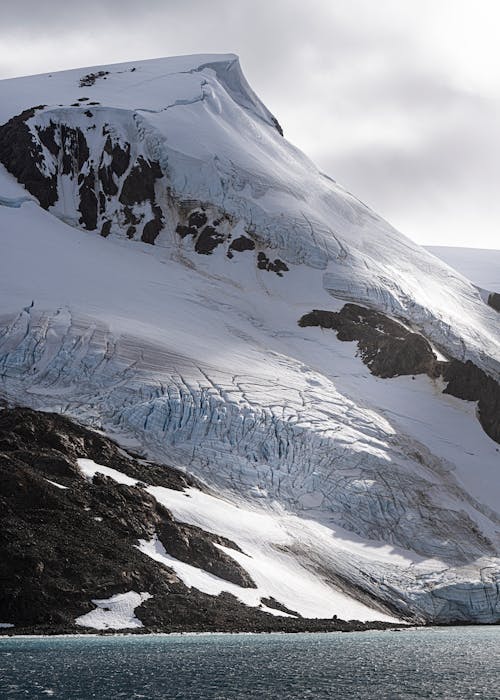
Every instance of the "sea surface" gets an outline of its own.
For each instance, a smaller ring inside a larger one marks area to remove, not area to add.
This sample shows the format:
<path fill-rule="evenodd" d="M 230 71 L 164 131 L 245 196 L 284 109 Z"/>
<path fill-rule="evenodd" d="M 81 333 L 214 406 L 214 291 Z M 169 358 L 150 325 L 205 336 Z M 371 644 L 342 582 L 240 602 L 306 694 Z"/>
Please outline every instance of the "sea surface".
<path fill-rule="evenodd" d="M 370 699 L 431 698 L 496 700 L 500 698 L 500 626 L 487 627 L 444 628 L 354 633 L 242 635 L 211 634 L 207 635 L 101 636 L 0 638 L 0 698 L 63 698 L 69 700 L 133 698 L 232 699 L 261 698 L 278 699 Z"/>

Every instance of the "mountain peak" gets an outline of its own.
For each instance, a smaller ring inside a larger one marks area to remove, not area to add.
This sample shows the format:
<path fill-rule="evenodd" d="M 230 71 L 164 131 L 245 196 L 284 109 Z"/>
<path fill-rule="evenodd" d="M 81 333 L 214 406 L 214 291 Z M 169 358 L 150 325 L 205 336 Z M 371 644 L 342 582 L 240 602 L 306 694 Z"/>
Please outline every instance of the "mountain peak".
<path fill-rule="evenodd" d="M 277 600 L 281 610 L 330 615 L 349 610 L 336 585 L 363 602 L 410 619 L 497 621 L 500 608 L 497 577 L 499 556 L 500 333 L 497 314 L 468 280 L 408 239 L 328 177 L 280 134 L 277 122 L 246 81 L 236 56 L 198 55 L 94 67 L 0 82 L 0 226 L 0 359 L 2 391 L 10 402 L 63 412 L 139 448 L 145 458 L 179 466 L 211 486 L 214 494 L 202 504 L 191 494 L 175 496 L 174 515 L 229 539 L 242 550 L 232 555 L 255 580 L 264 601 Z M 301 607 L 279 587 L 296 569 L 310 582 Z M 143 541 L 143 554 L 172 562 L 166 537 Z M 107 474 L 121 472 L 104 449 L 93 457 Z M 330 608 L 323 607 L 324 585 L 334 592 Z M 88 597 L 105 602 L 110 592 L 96 590 Z M 319 607 L 307 605 L 310 591 L 316 591 Z M 273 581 L 263 573 L 273 568 Z"/>

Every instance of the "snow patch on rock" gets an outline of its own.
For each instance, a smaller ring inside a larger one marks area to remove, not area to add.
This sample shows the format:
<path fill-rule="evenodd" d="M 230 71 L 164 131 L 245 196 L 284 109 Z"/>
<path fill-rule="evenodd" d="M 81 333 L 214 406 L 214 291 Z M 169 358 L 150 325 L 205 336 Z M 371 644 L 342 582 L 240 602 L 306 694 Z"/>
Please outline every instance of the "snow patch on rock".
<path fill-rule="evenodd" d="M 135 615 L 135 609 L 148 599 L 152 597 L 149 593 L 145 592 L 138 593 L 133 591 L 114 595 L 107 599 L 95 599 L 91 602 L 96 605 L 96 609 L 89 612 L 75 619 L 75 624 L 79 626 L 84 627 L 102 630 L 109 629 L 119 630 L 120 629 L 134 629 L 143 627 L 142 623 Z"/>

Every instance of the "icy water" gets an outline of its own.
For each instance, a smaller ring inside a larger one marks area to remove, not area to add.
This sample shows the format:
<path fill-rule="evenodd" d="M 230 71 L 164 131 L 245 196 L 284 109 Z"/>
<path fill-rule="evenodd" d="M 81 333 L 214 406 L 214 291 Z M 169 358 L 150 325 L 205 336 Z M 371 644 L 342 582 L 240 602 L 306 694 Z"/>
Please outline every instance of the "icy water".
<path fill-rule="evenodd" d="M 232 699 L 260 698 L 281 699 L 354 699 L 446 698 L 453 700 L 476 698 L 487 700 L 500 698 L 500 627 L 474 627 L 381 632 L 284 635 L 204 635 L 31 638 L 0 638 L 0 698 L 62 698 L 70 700 L 133 698 Z"/>

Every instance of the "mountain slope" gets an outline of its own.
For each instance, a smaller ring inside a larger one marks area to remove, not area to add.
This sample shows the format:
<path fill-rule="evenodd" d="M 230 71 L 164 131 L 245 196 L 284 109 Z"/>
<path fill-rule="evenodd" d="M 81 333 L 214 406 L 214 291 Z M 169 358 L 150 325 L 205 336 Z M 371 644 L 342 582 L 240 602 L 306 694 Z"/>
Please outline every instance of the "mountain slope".
<path fill-rule="evenodd" d="M 0 222 L 2 241 L 0 288 L 0 367 L 3 394 L 11 401 L 68 414 L 107 431 L 125 445 L 131 443 L 159 462 L 174 462 L 217 489 L 240 507 L 260 510 L 286 530 L 287 547 L 303 570 L 362 601 L 384 605 L 408 619 L 491 621 L 500 619 L 498 586 L 500 534 L 499 371 L 500 351 L 498 315 L 466 279 L 408 240 L 326 176 L 283 138 L 278 123 L 247 85 L 235 56 L 194 56 L 80 70 L 0 82 Z M 175 516 L 231 539 L 228 522 L 184 507 Z M 315 309 L 344 319 L 342 327 L 321 323 L 324 329 L 298 323 Z M 346 328 L 346 300 L 361 306 Z M 374 357 L 380 355 L 391 372 L 377 372 Z M 281 604 L 295 609 L 284 592 Z"/>
<path fill-rule="evenodd" d="M 203 502 L 208 512 L 217 513 L 229 505 L 200 488 L 200 484 L 172 468 L 133 458 L 104 436 L 85 429 L 61 416 L 17 408 L 0 412 L 0 458 L 1 510 L 0 617 L 3 629 L 27 632 L 76 632 L 86 630 L 139 629 L 143 631 L 210 630 L 287 631 L 364 629 L 365 625 L 330 619 L 310 620 L 278 603 L 269 593 L 284 571 L 288 577 L 301 572 L 290 555 L 261 555 L 261 563 L 273 564 L 264 580 L 257 570 L 255 582 L 246 569 L 255 565 L 234 542 L 173 518 L 176 499 Z M 367 617 L 370 626 L 384 627 L 384 623 L 373 623 L 374 618 L 392 621 L 380 606 L 377 612 L 317 583 L 306 572 L 291 579 L 289 594 L 302 610 L 320 618 L 340 604 L 355 617 Z M 174 504 L 172 509 L 164 507 L 165 500 Z M 243 566 L 233 559 L 240 553 Z M 115 467 L 95 463 L 97 458 Z"/>
<path fill-rule="evenodd" d="M 471 248 L 464 248 L 448 246 L 426 246 L 427 250 L 458 271 L 477 286 L 495 293 L 500 293 L 500 250 Z"/>

